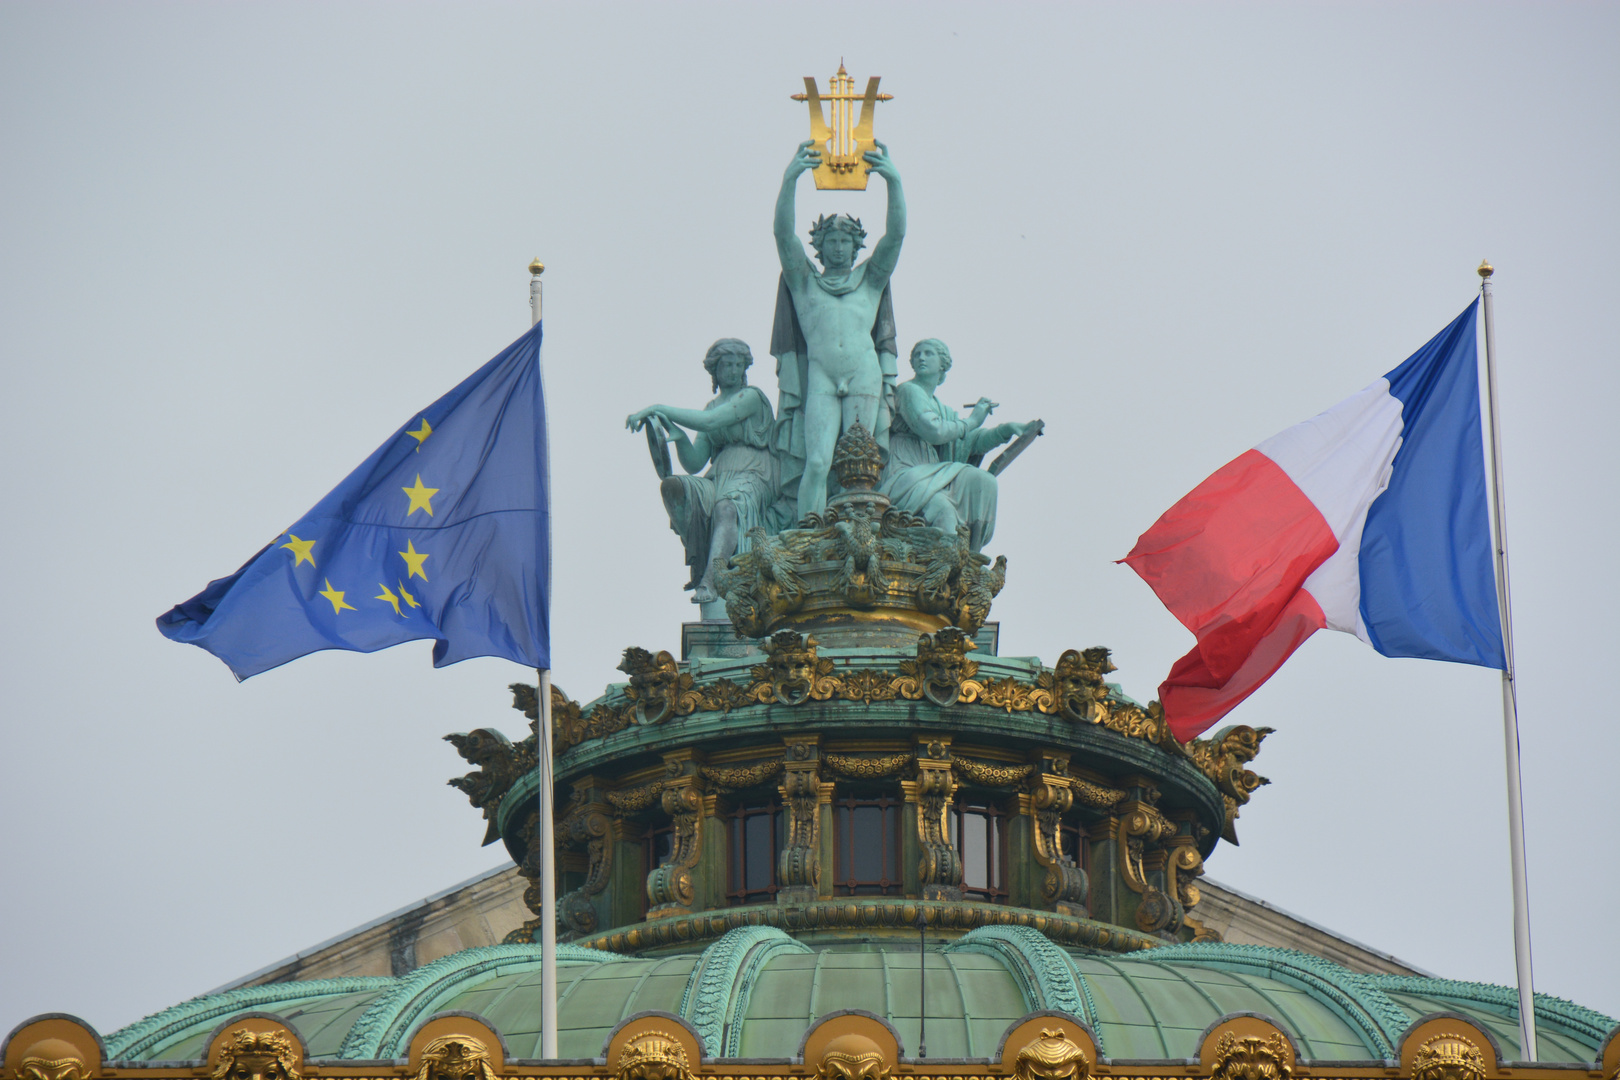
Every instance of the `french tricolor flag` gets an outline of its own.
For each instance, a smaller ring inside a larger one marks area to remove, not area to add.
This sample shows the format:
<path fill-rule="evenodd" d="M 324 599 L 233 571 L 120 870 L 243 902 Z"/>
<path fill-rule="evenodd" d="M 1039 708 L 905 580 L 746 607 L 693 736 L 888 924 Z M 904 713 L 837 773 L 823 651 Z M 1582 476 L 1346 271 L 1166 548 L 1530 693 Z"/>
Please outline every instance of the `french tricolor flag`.
<path fill-rule="evenodd" d="M 1505 668 L 1487 503 L 1476 355 L 1476 300 L 1449 326 L 1393 371 L 1329 410 L 1266 440 L 1220 469 L 1159 518 L 1125 559 L 1197 639 L 1197 646 L 1174 665 L 1159 694 L 1171 731 L 1183 741 L 1211 727 L 1269 678 L 1307 637 L 1324 627 L 1355 634 L 1385 656 L 1426 658 Z"/>

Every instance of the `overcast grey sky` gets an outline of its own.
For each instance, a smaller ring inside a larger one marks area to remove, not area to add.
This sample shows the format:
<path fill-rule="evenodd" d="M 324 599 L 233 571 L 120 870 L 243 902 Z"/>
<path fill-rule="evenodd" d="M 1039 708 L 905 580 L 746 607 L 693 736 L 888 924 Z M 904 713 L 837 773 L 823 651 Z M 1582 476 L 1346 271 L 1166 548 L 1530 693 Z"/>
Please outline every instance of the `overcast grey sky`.
<path fill-rule="evenodd" d="M 738 335 L 755 346 L 754 382 L 776 392 L 767 346 L 777 271 L 769 220 L 782 169 L 807 130 L 799 80 L 847 66 L 895 95 L 877 119 L 906 185 L 911 225 L 893 290 L 902 345 L 937 335 L 957 359 L 945 392 L 1002 401 L 1001 419 L 1045 418 L 1048 433 L 1005 477 L 993 550 L 1012 564 L 995 612 L 1010 656 L 1109 644 L 1126 690 L 1145 701 L 1192 638 L 1117 559 L 1161 512 L 1220 464 L 1391 370 L 1471 302 L 1482 255 L 1495 262 L 1538 988 L 1620 1016 L 1620 945 L 1607 914 L 1619 889 L 1620 729 L 1607 693 L 1620 649 L 1616 576 L 1620 242 L 1620 7 L 1605 5 L 271 5 L 7 3 L 0 7 L 0 277 L 7 609 L 0 635 L 0 1032 L 34 1012 L 72 1011 L 106 1032 L 496 865 L 478 816 L 444 780 L 466 768 L 439 735 L 483 725 L 523 732 L 505 688 L 523 669 L 490 659 L 433 671 L 425 641 L 371 656 L 320 653 L 238 685 L 211 655 L 161 639 L 152 618 L 238 566 L 310 506 L 396 428 L 527 328 L 527 261 L 547 261 L 547 370 L 555 460 L 556 680 L 575 699 L 597 696 L 626 645 L 673 649 L 692 609 L 641 437 L 621 430 L 625 414 L 652 401 L 699 406 L 710 394 L 700 357 L 715 337 Z M 1380 657 L 1348 636 L 1321 633 L 1231 719 L 1276 728 L 1256 766 L 1271 779 L 1209 862 L 1209 875 L 1447 977 L 1512 982 L 1499 678 L 1483 669 Z M 803 182 L 800 217 L 840 208 L 880 222 L 883 193 L 815 193 Z"/>

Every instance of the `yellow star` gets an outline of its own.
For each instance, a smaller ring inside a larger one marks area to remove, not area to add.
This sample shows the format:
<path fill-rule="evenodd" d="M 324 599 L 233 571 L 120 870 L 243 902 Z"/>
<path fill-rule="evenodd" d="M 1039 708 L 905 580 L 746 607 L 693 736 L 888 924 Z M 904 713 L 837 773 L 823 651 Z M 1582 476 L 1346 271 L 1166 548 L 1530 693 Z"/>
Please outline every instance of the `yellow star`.
<path fill-rule="evenodd" d="M 430 518 L 433 514 L 430 499 L 439 489 L 425 487 L 418 473 L 413 487 L 406 487 L 401 489 L 409 498 L 410 504 L 407 514 L 407 518 L 419 509 L 425 510 Z"/>
<path fill-rule="evenodd" d="M 414 576 L 420 576 L 425 581 L 429 580 L 426 575 L 423 566 L 426 558 L 430 557 L 430 553 L 419 553 L 415 551 L 413 541 L 408 540 L 407 551 L 397 553 L 407 562 L 408 568 L 407 580 Z"/>
<path fill-rule="evenodd" d="M 399 604 L 399 598 L 394 595 L 387 587 L 385 583 L 379 583 L 379 587 L 383 590 L 381 594 L 373 598 L 390 603 L 394 608 L 396 615 L 402 615 Z"/>
<path fill-rule="evenodd" d="M 396 582 L 399 589 L 400 596 L 410 608 L 416 608 L 421 606 L 419 602 L 406 589 L 401 582 Z"/>
<path fill-rule="evenodd" d="M 421 428 L 417 431 L 411 431 L 407 430 L 406 433 L 417 440 L 418 444 L 416 449 L 419 453 L 422 444 L 433 432 L 429 423 L 424 416 L 421 420 Z"/>
<path fill-rule="evenodd" d="M 356 610 L 353 606 L 345 602 L 345 592 L 333 589 L 329 579 L 325 579 L 325 589 L 317 593 L 332 602 L 335 616 L 343 609 Z"/>
<path fill-rule="evenodd" d="M 302 540 L 295 535 L 288 533 L 292 541 L 280 546 L 293 552 L 295 559 L 295 567 L 306 561 L 310 562 L 312 566 L 316 565 L 311 553 L 316 540 Z"/>

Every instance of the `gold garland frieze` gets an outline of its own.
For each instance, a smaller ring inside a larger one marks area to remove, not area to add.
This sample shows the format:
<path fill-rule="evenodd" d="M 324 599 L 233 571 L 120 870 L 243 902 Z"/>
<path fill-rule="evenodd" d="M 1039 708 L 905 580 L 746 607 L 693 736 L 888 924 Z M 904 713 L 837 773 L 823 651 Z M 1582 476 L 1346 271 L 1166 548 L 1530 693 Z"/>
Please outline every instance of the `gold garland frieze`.
<path fill-rule="evenodd" d="M 903 771 L 915 761 L 914 755 L 909 753 L 866 758 L 835 754 L 822 754 L 821 761 L 828 770 L 847 779 L 881 779 L 893 776 Z"/>
<path fill-rule="evenodd" d="M 951 763 L 953 769 L 971 782 L 990 787 L 1012 787 L 1021 783 L 1034 773 L 1037 767 L 1033 764 L 999 765 L 954 756 Z"/>
<path fill-rule="evenodd" d="M 1096 809 L 1109 809 L 1125 799 L 1128 794 L 1124 791 L 1108 787 L 1078 778 L 1070 778 L 1069 789 L 1074 795 L 1075 801 Z"/>
<path fill-rule="evenodd" d="M 605 792 L 605 799 L 620 812 L 633 813 L 647 809 L 660 799 L 665 783 L 662 779 L 650 783 L 627 789 Z"/>
<path fill-rule="evenodd" d="M 782 757 L 748 766 L 726 768 L 722 767 L 700 766 L 698 772 L 704 779 L 719 789 L 737 790 L 756 786 L 777 775 L 782 771 L 784 764 Z"/>

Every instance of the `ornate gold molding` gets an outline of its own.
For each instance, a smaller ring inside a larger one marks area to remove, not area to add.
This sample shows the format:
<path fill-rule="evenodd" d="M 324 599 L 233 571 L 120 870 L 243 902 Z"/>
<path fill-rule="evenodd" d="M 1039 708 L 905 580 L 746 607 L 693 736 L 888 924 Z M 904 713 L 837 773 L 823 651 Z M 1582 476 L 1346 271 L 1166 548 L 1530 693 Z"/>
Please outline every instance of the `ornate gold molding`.
<path fill-rule="evenodd" d="M 421 1064 L 414 1080 L 498 1080 L 488 1048 L 481 1040 L 466 1035 L 449 1035 L 434 1039 L 423 1048 Z"/>
<path fill-rule="evenodd" d="M 1428 1039 L 1419 1046 L 1414 1055 L 1412 1067 L 1412 1080 L 1484 1080 L 1487 1071 L 1484 1054 L 1478 1045 L 1461 1034 L 1446 1032 Z"/>
<path fill-rule="evenodd" d="M 1292 1071 L 1289 1048 L 1283 1036 L 1275 1033 L 1264 1039 L 1257 1036 L 1239 1036 L 1230 1030 L 1221 1035 L 1215 1050 L 1212 1080 L 1288 1080 Z"/>
<path fill-rule="evenodd" d="M 816 1066 L 815 1080 L 889 1080 L 891 1069 L 880 1047 L 871 1039 L 856 1032 L 837 1036 L 829 1042 Z"/>
<path fill-rule="evenodd" d="M 92 1070 L 73 1045 L 61 1039 L 48 1039 L 29 1047 L 29 1053 L 21 1059 L 16 1068 L 16 1080 L 90 1080 Z"/>
<path fill-rule="evenodd" d="M 1038 1038 L 1021 1048 L 1014 1060 L 1013 1080 L 1087 1080 L 1091 1065 L 1083 1049 L 1069 1038 L 1061 1029 L 1042 1028 Z"/>
<path fill-rule="evenodd" d="M 620 1054 L 616 1080 L 692 1080 L 692 1070 L 678 1036 L 659 1030 L 650 1030 L 637 1035 L 626 1044 Z"/>
<path fill-rule="evenodd" d="M 244 1027 L 231 1032 L 228 1040 L 221 1049 L 219 1058 L 210 1074 L 210 1080 L 300 1080 L 297 1051 L 289 1037 L 273 1032 L 256 1032 Z"/>

